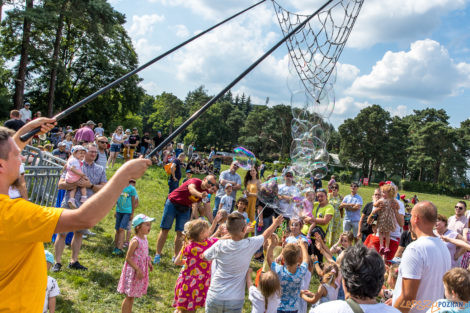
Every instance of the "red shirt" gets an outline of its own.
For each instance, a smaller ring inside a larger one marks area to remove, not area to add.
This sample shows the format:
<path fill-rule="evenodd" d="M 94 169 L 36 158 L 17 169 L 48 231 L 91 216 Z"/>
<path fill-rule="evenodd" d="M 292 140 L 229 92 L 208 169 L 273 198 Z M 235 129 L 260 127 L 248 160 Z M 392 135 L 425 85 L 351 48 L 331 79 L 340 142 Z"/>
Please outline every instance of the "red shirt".
<path fill-rule="evenodd" d="M 201 188 L 202 180 L 195 178 L 191 178 L 185 182 L 180 186 L 169 194 L 168 198 L 172 203 L 179 204 L 185 206 L 190 206 L 194 203 L 201 201 L 201 198 L 196 197 L 191 194 L 188 188 L 189 184 L 194 184 L 197 191 L 203 192 L 203 189 Z"/>

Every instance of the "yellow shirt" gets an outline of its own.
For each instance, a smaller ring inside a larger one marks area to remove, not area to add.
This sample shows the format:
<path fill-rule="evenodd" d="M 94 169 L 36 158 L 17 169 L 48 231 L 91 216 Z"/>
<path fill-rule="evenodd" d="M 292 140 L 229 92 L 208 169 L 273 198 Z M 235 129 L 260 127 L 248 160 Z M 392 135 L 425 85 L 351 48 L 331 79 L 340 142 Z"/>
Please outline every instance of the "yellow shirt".
<path fill-rule="evenodd" d="M 0 312 L 42 312 L 47 284 L 47 273 L 43 242 L 49 242 L 52 236 L 63 209 L 57 208 L 43 207 L 22 199 L 11 199 L 6 195 L 0 194 Z"/>

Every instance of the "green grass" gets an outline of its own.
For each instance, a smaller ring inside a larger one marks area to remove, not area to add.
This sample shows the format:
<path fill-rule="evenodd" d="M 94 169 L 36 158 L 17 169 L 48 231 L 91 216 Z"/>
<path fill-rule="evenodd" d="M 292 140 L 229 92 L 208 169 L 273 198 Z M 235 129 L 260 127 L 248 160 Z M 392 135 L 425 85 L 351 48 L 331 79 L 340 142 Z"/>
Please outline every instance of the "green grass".
<path fill-rule="evenodd" d="M 79 261 L 90 269 L 85 272 L 78 272 L 66 269 L 58 273 L 48 273 L 57 280 L 62 293 L 57 300 L 57 312 L 119 312 L 123 296 L 116 291 L 117 286 L 124 261 L 123 257 L 112 256 L 114 232 L 114 210 L 92 230 L 98 235 L 84 239 Z M 133 312 L 173 312 L 172 303 L 174 295 L 174 287 L 180 268 L 171 263 L 174 245 L 174 231 L 171 230 L 163 252 L 162 262 L 150 274 L 148 292 L 146 296 L 135 300 Z M 166 175 L 161 168 L 152 167 L 137 183 L 136 187 L 139 195 L 139 206 L 135 213 L 143 213 L 155 218 L 156 220 L 148 237 L 151 257 L 155 254 L 155 246 L 164 204 L 168 190 Z M 431 200 L 436 204 L 440 212 L 449 217 L 453 213 L 453 207 L 459 199 L 445 196 L 416 193 L 420 200 Z M 358 192 L 363 198 L 365 203 L 370 201 L 374 187 L 361 187 Z M 340 194 L 344 196 L 349 192 L 349 185 L 340 184 Z M 70 255 L 70 248 L 65 249 L 62 262 L 67 265 Z M 312 279 L 311 290 L 315 291 L 318 284 L 318 278 L 314 275 Z M 250 312 L 252 307 L 246 298 L 244 312 Z M 260 266 L 253 261 L 251 265 L 255 272 Z M 46 249 L 52 252 L 53 248 L 52 244 L 46 244 Z M 415 194 L 402 191 L 410 198 Z M 239 169 L 239 174 L 244 177 L 245 171 Z M 108 170 L 108 178 L 115 172 Z M 322 185 L 328 185 L 325 180 Z"/>

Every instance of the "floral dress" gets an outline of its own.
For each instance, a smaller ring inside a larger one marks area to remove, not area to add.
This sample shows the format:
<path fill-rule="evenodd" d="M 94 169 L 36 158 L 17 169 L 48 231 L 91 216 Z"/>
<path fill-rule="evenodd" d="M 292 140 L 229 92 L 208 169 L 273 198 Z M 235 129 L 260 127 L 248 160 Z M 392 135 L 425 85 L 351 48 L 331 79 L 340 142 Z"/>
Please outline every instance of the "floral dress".
<path fill-rule="evenodd" d="M 328 199 L 329 197 L 329 202 L 334 208 L 334 215 L 332 219 L 329 224 L 329 227 L 326 241 L 327 245 L 331 247 L 332 246 L 337 242 L 342 231 L 342 219 L 340 214 L 339 207 L 342 201 L 342 197 L 338 194 L 336 197 L 331 194 L 329 194 Z"/>
<path fill-rule="evenodd" d="M 398 205 L 397 204 L 395 200 L 395 199 L 388 200 L 382 199 L 382 200 L 384 204 L 383 209 L 378 212 L 377 227 L 379 233 L 388 233 L 394 230 L 396 225 L 395 224 L 396 219 L 393 211 L 393 207 Z"/>
<path fill-rule="evenodd" d="M 205 306 L 206 295 L 210 284 L 211 266 L 211 262 L 203 259 L 202 254 L 216 242 L 217 242 L 217 238 L 210 238 L 202 242 L 191 242 L 183 248 L 181 257 L 186 259 L 185 264 L 180 273 L 176 281 L 175 292 L 173 307 L 182 310 L 188 310 L 192 311 Z"/>
<path fill-rule="evenodd" d="M 135 239 L 138 241 L 138 246 L 134 252 L 134 255 L 131 257 L 134 262 L 140 269 L 143 273 L 143 279 L 136 279 L 136 273 L 135 269 L 126 262 L 124 264 L 121 275 L 117 290 L 120 293 L 126 294 L 129 297 L 140 297 L 146 294 L 149 281 L 148 269 L 148 265 L 150 261 L 148 253 L 148 243 L 147 238 L 141 239 L 137 236 L 134 236 L 131 241 Z"/>

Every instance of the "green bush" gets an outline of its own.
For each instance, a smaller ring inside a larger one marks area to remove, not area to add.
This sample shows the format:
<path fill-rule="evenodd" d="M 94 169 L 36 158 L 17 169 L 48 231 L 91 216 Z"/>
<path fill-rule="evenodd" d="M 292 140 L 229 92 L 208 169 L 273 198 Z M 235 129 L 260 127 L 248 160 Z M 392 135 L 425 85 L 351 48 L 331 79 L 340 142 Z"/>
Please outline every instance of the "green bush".
<path fill-rule="evenodd" d="M 353 173 L 350 171 L 342 171 L 337 174 L 337 176 L 338 180 L 343 183 L 347 183 L 347 184 L 351 183 L 353 177 Z"/>

